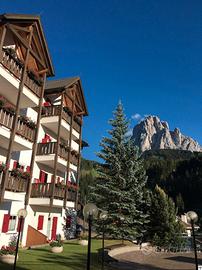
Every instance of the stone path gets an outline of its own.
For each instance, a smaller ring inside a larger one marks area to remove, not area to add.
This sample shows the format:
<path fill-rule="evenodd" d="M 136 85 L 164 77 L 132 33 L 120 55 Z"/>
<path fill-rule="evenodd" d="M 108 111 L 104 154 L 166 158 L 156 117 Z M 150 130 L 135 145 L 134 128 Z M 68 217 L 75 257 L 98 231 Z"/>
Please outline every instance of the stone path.
<path fill-rule="evenodd" d="M 111 263 L 111 265 L 113 269 L 132 270 L 195 270 L 194 255 L 191 253 L 166 253 L 154 252 L 150 254 L 145 254 L 141 251 L 132 251 L 134 252 L 129 252 L 122 254 L 118 254 L 114 256 L 113 257 L 119 261 Z M 198 253 L 198 259 L 199 265 L 202 265 L 202 253 Z"/>

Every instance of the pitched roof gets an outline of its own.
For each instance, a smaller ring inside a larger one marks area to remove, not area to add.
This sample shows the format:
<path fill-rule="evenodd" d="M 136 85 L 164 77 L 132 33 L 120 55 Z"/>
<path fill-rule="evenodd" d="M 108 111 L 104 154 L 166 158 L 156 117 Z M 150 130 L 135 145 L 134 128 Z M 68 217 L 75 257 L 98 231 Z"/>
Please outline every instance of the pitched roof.
<path fill-rule="evenodd" d="M 38 26 L 38 30 L 41 37 L 42 45 L 44 48 L 44 49 L 46 60 L 47 67 L 49 68 L 48 76 L 53 76 L 54 74 L 54 70 L 50 55 L 47 44 L 40 18 L 41 17 L 37 15 L 19 14 L 5 14 L 7 13 L 0 15 L 0 22 L 3 23 L 9 22 L 18 23 L 27 23 L 36 22 Z"/>
<path fill-rule="evenodd" d="M 88 115 L 87 105 L 86 104 L 80 78 L 78 77 L 74 77 L 70 78 L 66 78 L 57 80 L 52 80 L 46 81 L 45 91 L 45 95 L 48 94 L 61 93 L 65 91 L 74 84 L 77 83 L 79 84 L 79 87 L 82 100 L 85 112 L 85 115 Z"/>

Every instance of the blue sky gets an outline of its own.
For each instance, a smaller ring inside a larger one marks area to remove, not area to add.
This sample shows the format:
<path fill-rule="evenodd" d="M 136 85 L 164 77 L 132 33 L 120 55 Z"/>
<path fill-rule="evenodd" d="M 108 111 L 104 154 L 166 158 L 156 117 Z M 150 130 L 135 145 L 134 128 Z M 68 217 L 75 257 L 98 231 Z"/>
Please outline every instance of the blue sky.
<path fill-rule="evenodd" d="M 124 105 L 126 114 L 131 120 L 131 126 L 135 126 L 136 120 L 130 118 L 137 113 L 143 116 L 147 114 L 157 115 L 163 120 L 168 121 L 171 129 L 178 127 L 185 134 L 191 136 L 202 144 L 202 34 L 202 2 L 198 0 L 179 0 L 175 1 L 167 0 L 90 0 L 61 0 L 35 1 L 25 0 L 16 1 L 6 0 L 0 0 L 1 13 L 15 13 L 40 14 L 55 69 L 56 78 L 70 77 L 77 75 L 81 77 L 89 111 L 89 117 L 85 119 L 84 125 L 83 138 L 89 142 L 90 147 L 83 152 L 84 157 L 91 159 L 96 159 L 95 152 L 99 151 L 99 142 L 109 128 L 107 122 L 120 98 Z"/>

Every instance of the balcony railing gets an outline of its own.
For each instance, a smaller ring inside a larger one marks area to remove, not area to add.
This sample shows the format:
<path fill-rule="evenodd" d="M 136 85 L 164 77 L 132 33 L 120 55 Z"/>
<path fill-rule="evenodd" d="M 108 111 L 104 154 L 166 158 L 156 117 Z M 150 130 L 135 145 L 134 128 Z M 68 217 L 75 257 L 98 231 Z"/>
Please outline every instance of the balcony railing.
<path fill-rule="evenodd" d="M 52 196 L 52 192 L 53 184 L 51 183 L 34 183 L 33 185 L 32 183 L 31 197 L 34 198 L 49 198 Z M 63 200 L 65 196 L 65 186 L 61 186 L 57 184 L 55 184 L 54 194 L 54 198 L 57 199 Z M 66 200 L 74 201 L 76 197 L 76 192 L 72 190 L 68 190 L 68 199 Z"/>
<path fill-rule="evenodd" d="M 52 106 L 47 106 L 43 107 L 41 117 L 59 116 L 61 112 L 61 106 L 59 105 L 56 105 Z M 62 117 L 66 122 L 70 124 L 71 116 L 63 110 L 62 113 Z"/>
<path fill-rule="evenodd" d="M 35 129 L 32 128 L 25 123 L 19 119 L 17 123 L 17 128 L 16 133 L 19 135 L 32 142 L 34 141 L 35 133 Z M 9 129 L 13 128 L 12 127 L 13 122 L 14 118 L 14 115 L 10 113 L 2 108 L 0 110 L 0 125 L 2 125 Z"/>
<path fill-rule="evenodd" d="M 3 52 L 3 56 L 1 64 L 11 73 L 18 79 L 20 80 L 23 69 L 23 64 L 16 56 L 11 54 L 8 49 L 4 49 Z M 35 94 L 39 97 L 40 97 L 42 89 L 42 82 L 37 80 L 33 77 L 31 76 L 31 72 L 29 71 L 27 71 L 25 81 L 25 85 Z"/>
<path fill-rule="evenodd" d="M 55 142 L 50 142 L 46 143 L 38 143 L 37 151 L 37 155 L 47 155 L 54 154 L 56 153 L 56 149 L 57 143 Z M 61 145 L 59 145 L 59 151 L 58 155 L 62 158 L 66 160 L 68 160 L 68 154 L 69 150 Z"/>
<path fill-rule="evenodd" d="M 11 175 L 11 173 L 9 173 L 8 178 L 6 182 L 5 188 L 7 191 L 18 192 L 26 192 L 28 183 L 28 181 L 29 180 L 25 179 Z M 1 172 L 0 175 L 0 183 L 1 183 L 3 175 L 3 172 Z"/>

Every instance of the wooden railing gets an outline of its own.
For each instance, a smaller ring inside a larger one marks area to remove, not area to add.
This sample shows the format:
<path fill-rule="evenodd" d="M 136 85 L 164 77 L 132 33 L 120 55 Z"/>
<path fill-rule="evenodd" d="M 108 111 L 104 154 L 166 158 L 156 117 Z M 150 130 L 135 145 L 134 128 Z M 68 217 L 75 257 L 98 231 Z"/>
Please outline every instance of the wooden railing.
<path fill-rule="evenodd" d="M 70 160 L 70 161 L 73 165 L 78 166 L 79 158 L 80 157 L 72 154 L 71 153 Z"/>
<path fill-rule="evenodd" d="M 19 135 L 32 142 L 34 141 L 35 133 L 35 129 L 30 128 L 28 125 L 20 120 L 18 120 L 17 124 L 17 128 L 16 133 Z M 2 108 L 0 110 L 0 125 L 2 125 L 9 129 L 13 128 L 12 127 L 14 116 L 15 115 L 11 114 Z"/>
<path fill-rule="evenodd" d="M 31 197 L 34 198 L 50 198 L 52 194 L 53 183 L 34 183 L 33 185 L 32 183 Z M 54 198 L 63 200 L 65 196 L 65 186 L 60 186 L 57 184 L 55 184 L 54 194 Z M 68 193 L 68 200 L 70 201 L 74 201 L 76 197 L 76 192 L 72 190 L 69 190 Z"/>
<path fill-rule="evenodd" d="M 79 134 L 81 131 L 81 125 L 74 120 L 73 121 L 73 127 Z"/>
<path fill-rule="evenodd" d="M 37 155 L 44 155 L 55 154 L 56 152 L 56 146 L 57 146 L 56 142 L 50 142 L 46 143 L 38 143 L 37 151 Z M 62 158 L 66 160 L 68 159 L 68 154 L 69 150 L 65 148 L 60 145 L 59 147 L 59 151 L 58 155 Z"/>
<path fill-rule="evenodd" d="M 6 51 L 4 49 L 3 54 L 3 56 L 1 64 L 11 73 L 18 79 L 20 80 L 23 69 L 23 64 L 16 58 L 11 55 Z M 42 89 L 42 87 L 36 80 L 32 79 L 28 72 L 27 71 L 25 81 L 25 85 L 35 94 L 39 97 L 40 97 Z"/>
<path fill-rule="evenodd" d="M 28 183 L 28 180 L 20 178 L 18 178 L 9 174 L 8 178 L 6 182 L 6 186 L 5 187 L 7 191 L 18 192 L 26 192 Z"/>
<path fill-rule="evenodd" d="M 56 105 L 52 106 L 47 106 L 43 107 L 41 117 L 59 116 L 61 112 L 61 106 L 59 105 Z M 66 122 L 70 124 L 71 116 L 63 110 L 62 113 L 62 117 Z"/>

